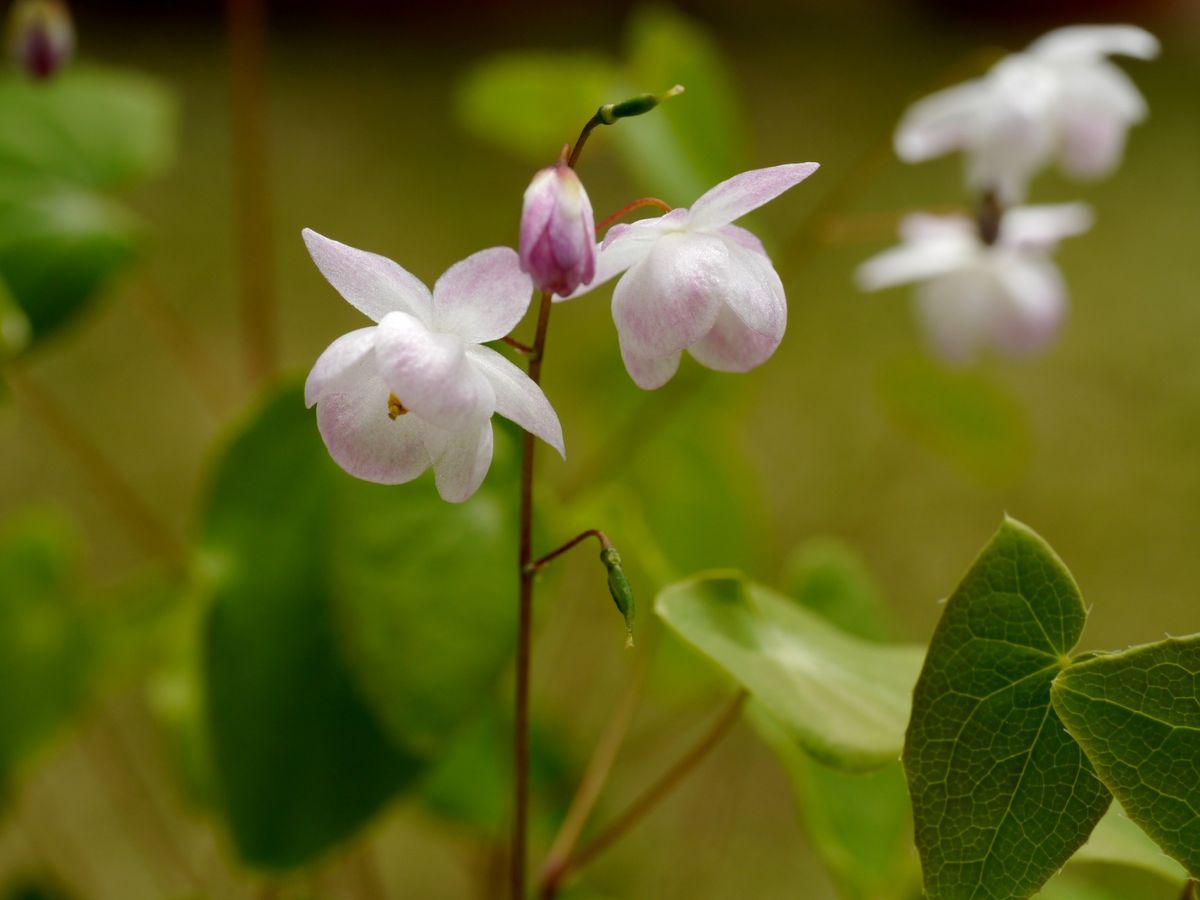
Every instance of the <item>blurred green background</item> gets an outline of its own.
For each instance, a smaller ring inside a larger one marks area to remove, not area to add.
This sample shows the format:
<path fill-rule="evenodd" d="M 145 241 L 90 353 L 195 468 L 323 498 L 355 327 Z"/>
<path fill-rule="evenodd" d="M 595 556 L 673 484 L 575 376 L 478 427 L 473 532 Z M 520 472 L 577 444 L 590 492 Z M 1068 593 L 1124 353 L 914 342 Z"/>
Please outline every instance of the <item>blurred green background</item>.
<path fill-rule="evenodd" d="M 622 551 L 642 603 L 642 649 L 628 654 L 591 551 L 569 557 L 541 582 L 534 667 L 535 713 L 556 753 L 546 789 L 550 807 L 568 797 L 593 741 L 647 646 L 660 643 L 644 700 L 598 816 L 605 820 L 690 744 L 731 693 L 654 624 L 649 601 L 662 584 L 702 568 L 732 566 L 784 587 L 794 548 L 821 537 L 852 546 L 886 596 L 893 635 L 924 642 L 946 595 L 1007 510 L 1041 532 L 1069 564 L 1093 610 L 1085 646 L 1115 648 L 1197 630 L 1195 538 L 1200 532 L 1200 253 L 1200 11 L 1195 4 L 895 4 L 858 2 L 691 4 L 682 8 L 497 4 L 426 9 L 364 4 L 277 4 L 270 14 L 267 119 L 271 244 L 282 372 L 301 376 L 333 337 L 363 324 L 311 265 L 299 237 L 302 226 L 394 258 L 427 282 L 478 247 L 516 243 L 521 194 L 534 168 L 551 162 L 598 103 L 684 81 L 679 110 L 597 132 L 580 168 L 599 218 L 646 193 L 685 206 L 706 186 L 745 168 L 812 159 L 823 164 L 817 175 L 754 217 L 789 292 L 789 333 L 772 361 L 749 376 L 711 375 L 691 365 L 656 395 L 640 393 L 621 369 L 605 291 L 554 310 L 544 383 L 565 427 L 568 461 L 541 456 L 545 547 L 583 527 L 604 527 Z M 159 678 L 168 632 L 186 646 L 198 628 L 177 588 L 119 522 L 89 473 L 28 405 L 0 399 L 0 530 L 38 510 L 40 532 L 77 531 L 79 602 L 107 622 L 104 676 L 95 687 L 54 686 L 72 717 L 20 770 L 0 819 L 0 892 L 28 877 L 79 898 L 488 897 L 490 842 L 479 832 L 404 796 L 387 806 L 362 837 L 303 874 L 265 880 L 235 864 L 224 832 L 178 777 L 178 759 L 201 745 L 162 723 L 194 701 L 186 682 Z M 39 384 L 181 542 L 198 536 L 214 456 L 261 392 L 246 370 L 237 288 L 238 242 L 228 56 L 219 8 L 79 4 L 81 56 L 157 76 L 179 95 L 178 160 L 165 174 L 127 197 L 150 227 L 144 259 L 108 285 L 100 302 L 21 361 L 21 378 Z M 904 290 L 865 297 L 852 286 L 853 267 L 889 242 L 902 212 L 964 203 L 956 157 L 908 168 L 890 156 L 890 132 L 906 104 L 943 83 L 982 71 L 988 48 L 1018 48 L 1050 26 L 1095 19 L 1136 21 L 1163 39 L 1161 59 L 1127 66 L 1151 106 L 1116 176 L 1095 185 L 1041 177 L 1034 202 L 1089 201 L 1099 222 L 1058 254 L 1073 297 L 1063 337 L 1042 357 L 947 373 L 926 359 Z M 837 896 L 796 820 L 786 773 L 744 725 L 639 830 L 588 870 L 572 897 L 755 898 Z M 548 115 L 504 103 L 527 84 L 547 85 Z M 408 488 L 374 488 L 402 504 Z M 2 702 L 31 703 L 13 688 Z M 283 428 L 278 454 L 293 453 Z"/>

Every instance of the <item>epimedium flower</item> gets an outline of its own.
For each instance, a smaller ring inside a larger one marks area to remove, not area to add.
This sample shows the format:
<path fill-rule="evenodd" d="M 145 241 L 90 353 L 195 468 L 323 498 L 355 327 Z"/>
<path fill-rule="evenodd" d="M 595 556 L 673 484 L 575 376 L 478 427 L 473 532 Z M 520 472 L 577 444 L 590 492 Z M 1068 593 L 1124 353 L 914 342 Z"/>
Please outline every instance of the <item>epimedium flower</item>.
<path fill-rule="evenodd" d="M 18 67 L 34 79 L 43 80 L 51 78 L 70 61 L 75 49 L 75 31 L 69 9 L 62 0 L 16 0 L 8 14 L 7 39 L 9 54 Z"/>
<path fill-rule="evenodd" d="M 588 195 L 576 173 L 562 160 L 555 165 L 539 170 L 525 192 L 520 229 L 519 254 L 521 269 L 530 275 L 538 289 L 565 296 L 593 279 L 596 259 L 594 215 Z"/>
<path fill-rule="evenodd" d="M 449 502 L 465 501 L 478 489 L 491 463 L 493 450 L 492 415 L 498 412 L 564 453 L 560 421 L 541 389 L 521 369 L 483 343 L 504 337 L 521 320 L 529 305 L 532 286 L 513 249 L 500 247 L 483 250 L 449 268 L 429 291 L 425 284 L 390 259 L 347 246 L 308 229 L 303 232 L 306 245 L 319 270 L 347 301 L 375 323 L 337 338 L 319 357 L 305 382 L 305 404 L 317 407 L 317 426 L 333 459 L 351 475 L 384 485 L 410 482 L 432 466 L 439 495 Z"/>
<path fill-rule="evenodd" d="M 685 349 L 703 366 L 719 371 L 744 372 L 761 365 L 777 349 L 786 328 L 787 310 L 783 285 L 757 236 L 731 223 L 803 181 L 819 167 L 816 163 L 796 163 L 749 171 L 722 182 L 701 196 L 690 208 L 678 208 L 662 216 L 612 227 L 600 245 L 595 278 L 564 300 L 580 296 L 620 274 L 611 303 L 623 361 L 634 382 L 646 390 L 662 387 L 675 374 Z"/>
<path fill-rule="evenodd" d="M 1149 60 L 1158 54 L 1159 44 L 1152 34 L 1131 25 L 1074 26 L 1053 30 L 1032 43 L 1025 51 L 1002 58 L 986 75 L 943 90 L 917 102 L 906 112 L 895 134 L 896 153 L 907 162 L 919 162 L 957 150 L 966 153 L 967 182 L 981 191 L 995 191 L 1005 203 L 1021 202 L 1030 179 L 1046 164 L 1056 162 L 1071 177 L 1100 177 L 1110 173 L 1121 161 L 1128 128 L 1147 116 L 1146 102 L 1129 77 L 1106 58 L 1113 54 Z"/>
<path fill-rule="evenodd" d="M 908 283 L 917 283 L 917 314 L 935 351 L 949 363 L 969 362 L 985 344 L 1010 354 L 1028 353 L 1042 347 L 1055 335 L 1066 311 L 1067 291 L 1062 276 L 1050 257 L 1059 240 L 1086 232 L 1094 220 L 1088 205 L 1074 203 L 1010 208 L 999 217 L 995 235 L 981 235 L 979 225 L 966 216 L 915 214 L 906 217 L 899 228 L 903 243 L 868 260 L 856 271 L 860 287 L 871 291 Z"/>

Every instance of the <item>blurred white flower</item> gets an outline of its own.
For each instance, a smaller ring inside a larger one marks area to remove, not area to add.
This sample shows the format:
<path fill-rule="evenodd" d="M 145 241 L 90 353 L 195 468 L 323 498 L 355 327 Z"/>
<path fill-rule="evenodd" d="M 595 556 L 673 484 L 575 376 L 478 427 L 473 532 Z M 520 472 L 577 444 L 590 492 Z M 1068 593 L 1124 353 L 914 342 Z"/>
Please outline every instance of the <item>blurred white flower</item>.
<path fill-rule="evenodd" d="M 987 244 L 980 236 L 978 225 L 966 216 L 909 215 L 900 226 L 903 243 L 864 262 L 856 273 L 860 287 L 871 291 L 907 283 L 917 283 L 917 313 L 935 352 L 951 363 L 970 361 L 982 346 L 989 345 L 1003 352 L 1020 355 L 1043 347 L 1056 333 L 1065 313 L 1067 293 L 1061 274 L 1049 256 L 1061 239 L 1086 232 L 1094 219 L 1089 206 L 1076 204 L 1017 207 L 1006 211 L 999 220 L 995 241 Z"/>
<path fill-rule="evenodd" d="M 1077 177 L 1099 177 L 1110 173 L 1121 161 L 1128 128 L 1146 117 L 1146 102 L 1129 77 L 1105 57 L 1114 53 L 1148 60 L 1158 54 L 1159 44 L 1153 35 L 1135 26 L 1073 26 L 1052 31 L 1030 45 L 1026 51 L 1003 58 L 984 76 L 933 94 L 908 108 L 895 134 L 896 153 L 907 162 L 919 162 L 961 149 L 966 154 L 967 180 L 974 189 L 996 192 L 1004 204 L 1022 201 L 1031 178 L 1046 165 L 1056 161 L 1067 174 Z"/>
<path fill-rule="evenodd" d="M 787 312 L 783 287 L 760 241 L 752 233 L 731 223 L 804 180 L 819 167 L 816 163 L 799 163 L 749 171 L 722 182 L 701 196 L 690 209 L 678 208 L 663 216 L 612 227 L 600 246 L 595 279 L 566 299 L 578 297 L 624 272 L 613 293 L 612 310 L 624 363 L 635 383 L 647 390 L 661 387 L 676 373 L 684 348 L 701 364 L 718 371 L 744 372 L 761 364 L 775 351 L 785 331 Z"/>
<path fill-rule="evenodd" d="M 378 324 L 339 337 L 319 357 L 305 383 L 305 404 L 317 407 L 318 428 L 333 459 L 350 475 L 386 485 L 411 481 L 432 466 L 440 496 L 451 502 L 465 501 L 478 489 L 491 463 L 493 448 L 491 416 L 498 412 L 564 453 L 560 421 L 541 389 L 518 367 L 481 342 L 501 339 L 521 320 L 530 303 L 532 283 L 520 269 L 516 252 L 508 248 L 492 248 L 478 252 L 451 267 L 437 280 L 432 293 L 421 281 L 387 258 L 343 245 L 306 228 L 303 239 L 322 274 L 350 304 Z"/>
<path fill-rule="evenodd" d="M 592 208 L 587 193 L 574 170 L 561 163 L 538 171 L 525 192 L 520 231 L 519 255 L 522 270 L 529 274 L 538 289 L 565 296 L 593 278 L 596 259 L 595 226 Z"/>

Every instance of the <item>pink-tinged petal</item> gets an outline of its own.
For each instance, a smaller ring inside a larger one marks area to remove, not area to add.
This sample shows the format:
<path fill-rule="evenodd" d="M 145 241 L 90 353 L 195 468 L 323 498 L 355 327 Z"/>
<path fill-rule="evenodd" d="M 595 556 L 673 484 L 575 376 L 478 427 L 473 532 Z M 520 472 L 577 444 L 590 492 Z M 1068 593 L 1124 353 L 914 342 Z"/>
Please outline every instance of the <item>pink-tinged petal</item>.
<path fill-rule="evenodd" d="M 916 102 L 904 114 L 894 136 L 895 151 L 903 161 L 911 163 L 925 161 L 968 146 L 977 127 L 982 105 L 987 100 L 987 89 L 981 81 L 975 80 L 942 90 Z"/>
<path fill-rule="evenodd" d="M 401 484 L 415 479 L 432 464 L 422 436 L 427 426 L 414 415 L 404 415 L 391 419 L 388 406 L 390 390 L 379 377 L 356 383 L 351 391 L 323 395 L 317 406 L 318 429 L 331 456 L 340 467 L 355 477 L 380 484 Z"/>
<path fill-rule="evenodd" d="M 1063 27 L 1052 31 L 1033 42 L 1027 51 L 1050 62 L 1072 62 L 1093 60 L 1111 54 L 1121 55 L 1144 59 L 1152 59 L 1158 55 L 1160 48 L 1158 40 L 1150 33 L 1138 27 L 1129 25 L 1083 25 Z"/>
<path fill-rule="evenodd" d="M 320 356 L 307 377 L 305 385 L 305 406 L 311 408 L 324 396 L 330 393 L 354 390 L 357 384 L 374 377 L 376 373 L 373 351 L 375 338 L 375 326 L 353 331 L 336 339 Z"/>
<path fill-rule="evenodd" d="M 629 269 L 647 256 L 660 236 L 671 231 L 679 231 L 686 220 L 686 210 L 679 209 L 663 216 L 615 225 L 608 230 L 603 241 L 597 245 L 597 259 L 594 277 L 566 297 L 554 296 L 555 301 L 574 299 L 585 294 L 602 285 Z"/>
<path fill-rule="evenodd" d="M 689 229 L 701 229 L 716 228 L 730 223 L 769 202 L 808 177 L 819 168 L 819 163 L 808 162 L 782 165 L 744 172 L 717 185 L 700 197 L 690 208 L 687 219 Z"/>
<path fill-rule="evenodd" d="M 974 359 L 981 345 L 988 341 L 993 332 L 998 308 L 1003 302 L 1001 288 L 992 274 L 976 266 L 935 278 L 917 286 L 917 314 L 932 350 L 946 362 L 957 365 L 968 363 Z"/>
<path fill-rule="evenodd" d="M 562 429 L 557 415 L 541 388 L 522 370 L 502 355 L 488 347 L 472 346 L 467 349 L 468 356 L 490 381 L 495 393 L 496 412 L 514 422 L 552 446 L 565 458 Z"/>
<path fill-rule="evenodd" d="M 998 261 L 994 268 L 997 279 L 1004 289 L 1006 302 L 998 312 L 992 337 L 995 345 L 1010 354 L 1026 354 L 1043 348 L 1057 333 L 1065 315 L 1067 291 L 1060 272 L 1051 261 L 1041 258 L 1013 255 Z"/>
<path fill-rule="evenodd" d="M 1128 130 L 1128 124 L 1111 116 L 1097 115 L 1068 116 L 1061 153 L 1061 165 L 1064 172 L 1073 178 L 1086 179 L 1102 178 L 1116 170 L 1123 156 Z"/>
<path fill-rule="evenodd" d="M 861 290 L 872 291 L 941 276 L 970 265 L 980 252 L 981 244 L 972 236 L 948 234 L 942 237 L 934 237 L 902 244 L 884 251 L 860 265 L 854 275 Z"/>
<path fill-rule="evenodd" d="M 1064 75 L 1063 94 L 1063 133 L 1060 156 L 1063 169 L 1071 176 L 1086 178 L 1101 177 L 1111 173 L 1121 161 L 1129 125 L 1144 120 L 1148 112 L 1145 100 L 1129 77 L 1114 65 L 1101 61 L 1072 71 Z"/>
<path fill-rule="evenodd" d="M 1048 251 L 1054 248 L 1062 239 L 1082 234 L 1089 230 L 1095 220 L 1091 207 L 1083 203 L 1067 203 L 1018 207 L 1008 210 L 1001 220 L 999 242 L 1006 247 L 1028 250 Z"/>
<path fill-rule="evenodd" d="M 668 382 L 674 375 L 678 369 L 682 355 L 680 351 L 657 357 L 643 356 L 632 351 L 621 341 L 620 346 L 621 355 L 626 368 L 634 383 L 644 390 L 655 390 Z"/>
<path fill-rule="evenodd" d="M 782 338 L 782 329 L 772 334 L 764 334 L 751 328 L 727 306 L 721 311 L 714 326 L 706 336 L 688 348 L 688 352 L 702 365 L 718 371 L 733 372 L 746 372 L 764 363 L 776 350 Z"/>
<path fill-rule="evenodd" d="M 392 311 L 406 312 L 426 323 L 430 321 L 432 302 L 429 290 L 420 280 L 391 260 L 377 254 L 357 249 L 325 237 L 310 229 L 304 229 L 303 238 L 312 258 L 326 279 L 350 304 L 376 322 Z"/>
<path fill-rule="evenodd" d="M 438 428 L 454 431 L 476 426 L 480 420 L 489 418 L 495 407 L 495 394 L 489 381 L 467 358 L 463 341 L 455 335 L 434 333 L 413 317 L 403 313 L 391 313 L 384 318 L 377 328 L 375 354 L 380 375 L 404 407 Z"/>
<path fill-rule="evenodd" d="M 661 237 L 647 256 L 622 277 L 613 293 L 612 313 L 622 345 L 641 357 L 657 358 L 683 349 L 703 337 L 711 328 L 729 293 L 730 252 L 724 240 L 714 235 L 674 233 Z"/>
<path fill-rule="evenodd" d="M 593 280 L 595 265 L 595 223 L 590 199 L 576 173 L 563 163 L 538 172 L 525 194 L 520 237 L 520 261 L 522 270 L 529 273 L 538 289 L 562 296 L 569 295 L 581 285 Z"/>
<path fill-rule="evenodd" d="M 441 497 L 448 502 L 459 503 L 467 500 L 478 490 L 490 466 L 493 455 L 493 432 L 491 422 L 489 418 L 481 423 L 461 431 L 449 432 L 434 428 L 428 428 L 425 435 L 426 447 L 433 462 L 436 486 Z"/>
<path fill-rule="evenodd" d="M 498 339 L 508 334 L 522 319 L 530 304 L 533 287 L 530 277 L 521 271 L 517 254 L 511 248 L 497 247 L 480 251 L 455 264 L 438 279 L 433 290 L 434 326 L 440 331 L 455 334 L 471 344 Z"/>
<path fill-rule="evenodd" d="M 783 286 L 769 258 L 760 246 L 749 250 L 740 240 L 732 240 L 724 234 L 730 254 L 729 289 L 725 297 L 727 307 L 750 329 L 762 335 L 777 346 L 786 329 L 787 313 L 786 299 Z"/>

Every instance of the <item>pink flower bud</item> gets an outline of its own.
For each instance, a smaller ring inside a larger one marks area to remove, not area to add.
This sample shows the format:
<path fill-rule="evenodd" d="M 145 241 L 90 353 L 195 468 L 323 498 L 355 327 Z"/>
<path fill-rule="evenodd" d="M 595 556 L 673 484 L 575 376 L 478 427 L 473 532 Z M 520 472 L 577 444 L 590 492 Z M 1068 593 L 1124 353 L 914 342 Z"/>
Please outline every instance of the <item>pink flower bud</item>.
<path fill-rule="evenodd" d="M 19 0 L 12 7 L 9 18 L 9 52 L 16 65 L 32 77 L 40 80 L 50 78 L 70 60 L 75 50 L 75 31 L 69 11 L 61 0 Z"/>
<path fill-rule="evenodd" d="M 521 269 L 529 274 L 538 288 L 562 296 L 567 296 L 594 277 L 596 256 L 594 218 L 589 198 L 576 173 L 563 163 L 538 171 L 525 193 L 521 224 L 519 252 Z"/>

